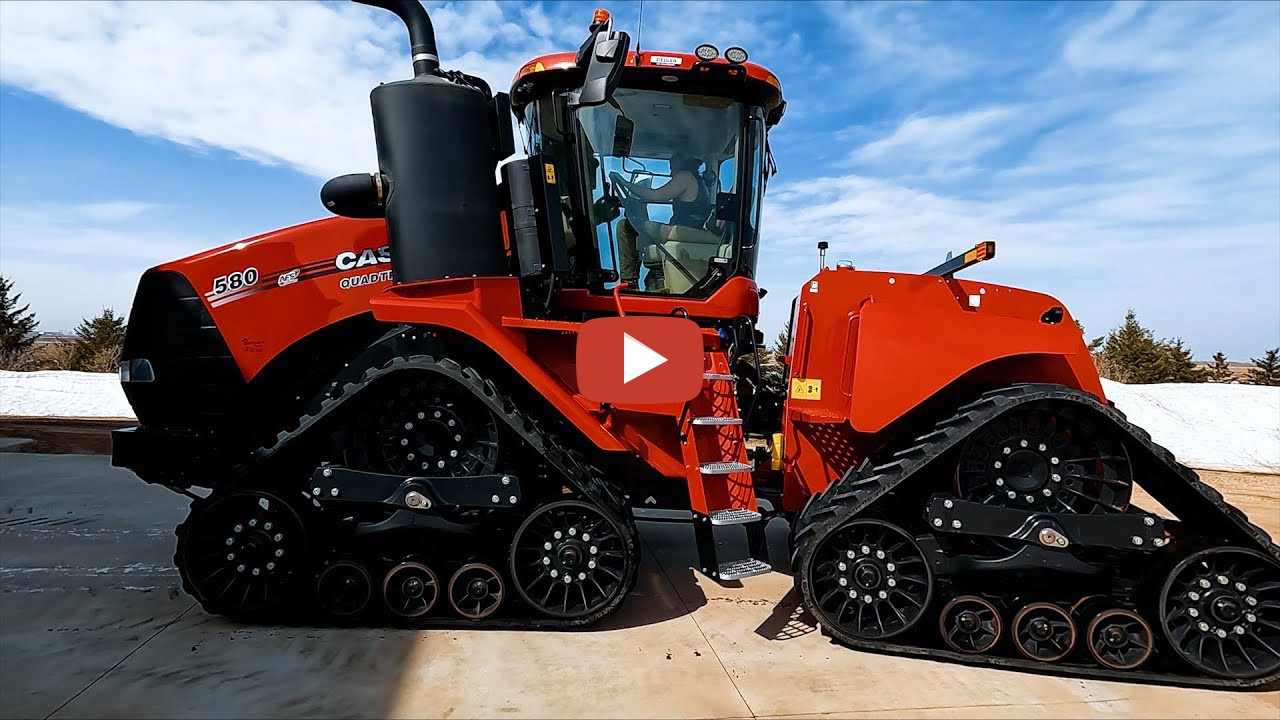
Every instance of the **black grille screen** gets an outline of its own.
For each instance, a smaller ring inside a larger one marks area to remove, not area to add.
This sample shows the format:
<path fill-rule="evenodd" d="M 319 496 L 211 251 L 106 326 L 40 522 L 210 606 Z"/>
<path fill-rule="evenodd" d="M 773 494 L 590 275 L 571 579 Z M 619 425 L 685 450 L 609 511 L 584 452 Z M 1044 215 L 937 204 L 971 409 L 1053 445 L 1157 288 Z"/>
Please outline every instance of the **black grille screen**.
<path fill-rule="evenodd" d="M 155 375 L 154 383 L 124 383 L 125 393 L 143 426 L 198 430 L 212 430 L 223 424 L 242 402 L 246 384 L 219 330 L 198 295 L 185 277 L 174 271 L 148 271 L 140 281 L 129 320 L 123 354 L 124 360 L 145 358 L 151 362 Z"/>

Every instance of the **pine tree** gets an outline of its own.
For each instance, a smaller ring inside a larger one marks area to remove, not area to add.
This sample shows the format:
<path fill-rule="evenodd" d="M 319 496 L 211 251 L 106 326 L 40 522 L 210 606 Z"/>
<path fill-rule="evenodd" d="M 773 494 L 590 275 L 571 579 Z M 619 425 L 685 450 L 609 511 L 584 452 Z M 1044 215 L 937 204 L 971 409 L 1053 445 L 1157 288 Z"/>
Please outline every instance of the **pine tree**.
<path fill-rule="evenodd" d="M 1255 367 L 1249 370 L 1248 377 L 1250 383 L 1258 385 L 1280 386 L 1280 348 L 1275 348 L 1266 351 L 1263 358 L 1251 358 Z"/>
<path fill-rule="evenodd" d="M 1169 353 L 1163 345 L 1155 340 L 1151 331 L 1141 326 L 1131 308 L 1126 314 L 1124 323 L 1107 335 L 1100 354 L 1107 371 L 1103 374 L 1113 380 L 1128 383 L 1154 383 L 1163 382 L 1168 363 Z"/>
<path fill-rule="evenodd" d="M 1218 383 L 1229 383 L 1234 382 L 1234 375 L 1230 369 L 1225 353 L 1217 352 L 1212 356 L 1213 362 L 1207 371 L 1207 377 L 1208 381 Z"/>
<path fill-rule="evenodd" d="M 22 294 L 13 292 L 12 280 L 0 277 L 0 354 L 9 355 L 16 355 L 30 348 L 35 339 L 33 332 L 37 326 L 37 321 L 33 313 L 29 312 L 29 305 L 18 306 Z"/>
<path fill-rule="evenodd" d="M 126 326 L 124 316 L 116 316 L 113 309 L 107 308 L 98 316 L 84 320 L 75 330 L 77 337 L 74 349 L 75 366 L 79 369 L 95 371 L 113 371 L 118 368 L 118 359 L 124 340 Z"/>
<path fill-rule="evenodd" d="M 1165 353 L 1161 368 L 1161 382 L 1188 383 L 1204 382 L 1206 378 L 1206 372 L 1198 367 L 1192 358 L 1191 350 L 1184 347 L 1184 342 L 1180 337 L 1173 340 L 1160 343 Z"/>

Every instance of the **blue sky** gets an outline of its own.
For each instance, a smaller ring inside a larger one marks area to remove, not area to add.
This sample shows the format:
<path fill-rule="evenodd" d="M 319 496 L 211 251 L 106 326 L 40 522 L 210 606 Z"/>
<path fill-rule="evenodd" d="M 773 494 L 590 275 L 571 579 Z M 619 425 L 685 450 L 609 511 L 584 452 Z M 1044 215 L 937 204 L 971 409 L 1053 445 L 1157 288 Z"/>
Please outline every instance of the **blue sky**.
<path fill-rule="evenodd" d="M 789 300 L 817 266 L 815 243 L 829 239 L 832 256 L 866 268 L 920 271 L 979 240 L 996 240 L 1000 256 L 966 276 L 1041 290 L 1060 297 L 1095 336 L 1118 323 L 1129 306 L 1160 336 L 1182 336 L 1201 359 L 1220 349 L 1241 362 L 1280 343 L 1280 3 L 686 3 L 649 1 L 644 8 L 643 48 L 690 51 L 699 42 L 740 45 L 781 77 L 790 108 L 771 138 L 780 169 L 766 200 L 760 282 L 769 289 L 761 325 L 770 333 L 785 324 Z M 12 276 L 48 330 L 65 329 L 106 305 L 127 311 L 137 277 L 149 265 L 324 214 L 316 195 L 324 178 L 375 166 L 367 96 L 374 83 L 408 75 L 407 42 L 392 15 L 349 3 L 2 3 L 0 7 L 0 273 Z M 504 88 L 517 67 L 535 54 L 578 47 L 595 3 L 430 3 L 445 67 L 465 69 Z M 608 1 L 618 26 L 634 30 L 639 4 Z"/>

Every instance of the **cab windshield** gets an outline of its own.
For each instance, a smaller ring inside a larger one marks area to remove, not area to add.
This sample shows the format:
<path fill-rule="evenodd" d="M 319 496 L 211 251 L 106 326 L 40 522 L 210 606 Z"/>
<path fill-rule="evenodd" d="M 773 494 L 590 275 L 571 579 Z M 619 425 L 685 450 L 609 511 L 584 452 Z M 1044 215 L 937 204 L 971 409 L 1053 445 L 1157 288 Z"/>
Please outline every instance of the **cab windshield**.
<path fill-rule="evenodd" d="M 759 158 L 763 145 L 763 125 L 743 104 L 727 98 L 620 88 L 608 104 L 578 110 L 574 124 L 588 219 L 602 269 L 613 269 L 618 280 L 638 292 L 688 294 L 718 265 L 728 274 L 736 273 L 745 257 L 754 266 L 754 242 L 755 224 L 762 175 Z"/>

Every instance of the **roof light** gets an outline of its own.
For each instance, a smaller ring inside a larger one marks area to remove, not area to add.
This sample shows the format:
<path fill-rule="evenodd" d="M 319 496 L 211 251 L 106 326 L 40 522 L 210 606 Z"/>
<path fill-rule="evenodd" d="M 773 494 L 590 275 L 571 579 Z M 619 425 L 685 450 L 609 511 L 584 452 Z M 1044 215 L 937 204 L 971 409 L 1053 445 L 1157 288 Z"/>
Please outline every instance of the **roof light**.
<path fill-rule="evenodd" d="M 610 21 L 611 17 L 610 12 L 604 8 L 598 8 L 594 10 L 593 17 L 593 24 L 606 23 Z"/>
<path fill-rule="evenodd" d="M 698 46 L 695 50 L 695 54 L 700 60 L 709 62 L 719 57 L 719 50 L 713 45 L 705 43 Z"/>
<path fill-rule="evenodd" d="M 740 47 L 733 46 L 727 49 L 724 55 L 727 61 L 736 64 L 741 64 L 746 62 L 748 58 L 748 54 L 746 50 Z"/>

